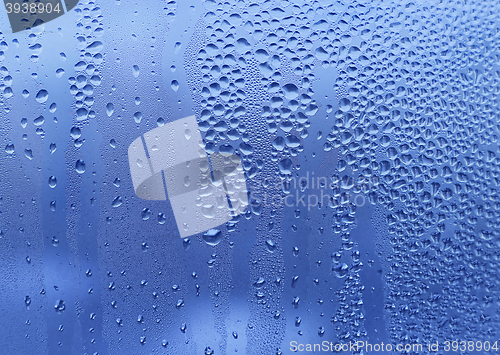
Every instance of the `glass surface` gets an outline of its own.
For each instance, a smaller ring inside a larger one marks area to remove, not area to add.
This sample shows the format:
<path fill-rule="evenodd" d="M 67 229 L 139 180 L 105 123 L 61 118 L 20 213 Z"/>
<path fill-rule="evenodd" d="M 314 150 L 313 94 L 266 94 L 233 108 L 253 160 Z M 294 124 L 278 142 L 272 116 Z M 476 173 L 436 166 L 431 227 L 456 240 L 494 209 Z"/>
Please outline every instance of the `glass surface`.
<path fill-rule="evenodd" d="M 64 2 L 71 11 L 34 28 L 12 33 L 6 8 L 0 9 L 0 354 L 68 355 L 73 354 L 267 354 L 321 353 L 496 354 L 500 348 L 499 117 L 500 5 L 495 1 L 204 0 L 81 0 Z"/>

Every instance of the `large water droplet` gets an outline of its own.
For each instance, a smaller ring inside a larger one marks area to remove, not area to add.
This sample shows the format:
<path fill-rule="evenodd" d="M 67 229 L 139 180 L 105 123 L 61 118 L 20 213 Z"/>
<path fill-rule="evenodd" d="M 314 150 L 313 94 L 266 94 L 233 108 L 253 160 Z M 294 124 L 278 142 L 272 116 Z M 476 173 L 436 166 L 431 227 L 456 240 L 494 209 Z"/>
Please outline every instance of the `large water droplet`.
<path fill-rule="evenodd" d="M 103 47 L 103 46 L 102 42 L 98 41 L 95 41 L 88 46 L 87 47 L 87 51 L 92 54 L 95 54 L 101 51 Z"/>
<path fill-rule="evenodd" d="M 287 158 L 280 161 L 279 166 L 280 172 L 283 174 L 291 174 L 293 163 L 290 158 Z"/>
<path fill-rule="evenodd" d="M 179 84 L 177 80 L 173 80 L 171 83 L 171 86 L 172 90 L 176 92 L 176 90 L 177 92 L 179 88 Z"/>
<path fill-rule="evenodd" d="M 79 121 L 87 119 L 88 115 L 88 110 L 82 107 L 83 108 L 79 108 L 76 112 L 77 116 L 77 120 L 79 120 Z"/>
<path fill-rule="evenodd" d="M 57 178 L 54 176 L 50 176 L 48 181 L 49 183 L 49 187 L 51 188 L 55 188 L 57 184 Z"/>
<path fill-rule="evenodd" d="M 287 84 L 282 87 L 286 98 L 290 100 L 297 98 L 299 95 L 299 90 L 297 86 L 293 84 Z"/>
<path fill-rule="evenodd" d="M 73 139 L 77 139 L 77 138 L 81 137 L 81 129 L 77 127 L 75 127 L 75 126 L 71 128 L 70 132 L 71 136 Z"/>
<path fill-rule="evenodd" d="M 221 231 L 216 229 L 211 229 L 203 234 L 203 238 L 205 242 L 209 245 L 214 246 L 218 244 L 219 244 L 222 239 L 223 235 Z"/>
<path fill-rule="evenodd" d="M 43 103 L 47 101 L 49 95 L 48 94 L 47 90 L 43 89 L 39 91 L 36 96 L 36 100 L 40 103 Z"/>
<path fill-rule="evenodd" d="M 75 169 L 77 173 L 82 174 L 86 171 L 85 170 L 86 166 L 84 161 L 79 159 L 79 160 L 76 161 L 75 165 Z"/>
<path fill-rule="evenodd" d="M 209 218 L 215 218 L 216 214 L 215 206 L 213 205 L 208 205 L 206 206 L 202 206 L 202 213 L 204 217 Z"/>

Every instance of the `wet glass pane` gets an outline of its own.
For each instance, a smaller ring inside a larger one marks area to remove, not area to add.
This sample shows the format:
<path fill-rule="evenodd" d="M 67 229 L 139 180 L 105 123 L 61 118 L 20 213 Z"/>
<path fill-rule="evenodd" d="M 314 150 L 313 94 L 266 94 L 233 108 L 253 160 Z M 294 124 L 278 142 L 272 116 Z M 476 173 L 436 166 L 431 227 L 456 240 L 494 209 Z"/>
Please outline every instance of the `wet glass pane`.
<path fill-rule="evenodd" d="M 499 126 L 499 57 L 500 6 L 496 1 L 234 0 L 132 1 L 126 0 L 30 1 L 44 6 L 44 11 L 27 15 L 5 0 L 0 12 L 0 354 L 176 354 L 292 354 L 297 353 L 390 354 L 496 353 L 500 348 Z M 49 2 L 62 4 L 62 12 L 36 24 L 29 19 L 46 15 Z"/>

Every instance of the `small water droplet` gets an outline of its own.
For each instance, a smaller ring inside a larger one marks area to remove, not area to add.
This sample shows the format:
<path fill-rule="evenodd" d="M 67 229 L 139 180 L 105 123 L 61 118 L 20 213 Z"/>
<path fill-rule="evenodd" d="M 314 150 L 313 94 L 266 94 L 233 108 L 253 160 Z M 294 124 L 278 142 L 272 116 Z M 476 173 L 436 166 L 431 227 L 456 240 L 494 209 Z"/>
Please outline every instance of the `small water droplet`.
<path fill-rule="evenodd" d="M 106 113 L 108 117 L 112 117 L 110 116 L 112 115 L 114 111 L 114 107 L 113 103 L 108 103 L 106 107 Z"/>
<path fill-rule="evenodd" d="M 266 247 L 268 251 L 272 253 L 276 250 L 276 246 L 274 242 L 270 239 L 269 238 L 266 242 Z"/>
<path fill-rule="evenodd" d="M 117 196 L 112 202 L 112 207 L 116 207 L 114 208 L 121 206 L 123 202 L 121 197 L 119 196 Z"/>
<path fill-rule="evenodd" d="M 134 77 L 138 77 L 140 73 L 140 69 L 139 69 L 138 65 L 134 65 L 133 68 L 132 67 Z"/>
<path fill-rule="evenodd" d="M 151 214 L 152 214 L 150 209 L 148 208 L 144 208 L 141 213 L 141 216 L 143 220 L 148 220 L 150 218 Z"/>
<path fill-rule="evenodd" d="M 57 312 L 63 312 L 65 309 L 65 304 L 63 300 L 57 300 L 55 306 L 56 313 Z"/>
<path fill-rule="evenodd" d="M 49 183 L 49 187 L 51 188 L 55 188 L 57 184 L 57 180 L 55 176 L 50 176 L 48 181 Z"/>
<path fill-rule="evenodd" d="M 142 112 L 136 112 L 134 115 L 134 120 L 136 123 L 140 123 L 142 119 L 143 115 Z"/>

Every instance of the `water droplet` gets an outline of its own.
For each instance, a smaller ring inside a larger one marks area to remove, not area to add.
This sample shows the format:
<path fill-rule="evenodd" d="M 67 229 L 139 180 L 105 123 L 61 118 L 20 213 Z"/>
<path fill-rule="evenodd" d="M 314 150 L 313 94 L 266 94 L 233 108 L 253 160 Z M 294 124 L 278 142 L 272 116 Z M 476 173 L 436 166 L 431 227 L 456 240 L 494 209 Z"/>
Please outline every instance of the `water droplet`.
<path fill-rule="evenodd" d="M 263 49 L 257 49 L 255 52 L 255 59 L 262 63 L 264 63 L 269 59 L 269 55 L 267 51 Z"/>
<path fill-rule="evenodd" d="M 48 91 L 44 89 L 43 89 L 39 91 L 36 96 L 36 101 L 40 102 L 38 103 L 43 103 L 47 101 L 49 94 L 48 96 Z"/>
<path fill-rule="evenodd" d="M 81 137 L 81 129 L 75 126 L 71 128 L 70 133 L 70 134 L 73 139 L 77 139 L 77 138 Z"/>
<path fill-rule="evenodd" d="M 117 196 L 112 202 L 112 207 L 116 207 L 114 208 L 121 206 L 123 202 L 121 197 L 119 196 Z"/>
<path fill-rule="evenodd" d="M 57 180 L 55 176 L 50 176 L 48 181 L 49 183 L 49 187 L 51 188 L 55 188 L 57 184 Z"/>
<path fill-rule="evenodd" d="M 216 214 L 216 210 L 214 205 L 205 205 L 201 208 L 203 216 L 206 218 L 215 218 Z"/>
<path fill-rule="evenodd" d="M 10 143 L 12 144 L 8 144 L 5 148 L 5 152 L 8 154 L 13 154 L 15 149 L 14 144 Z"/>
<path fill-rule="evenodd" d="M 281 160 L 279 164 L 279 168 L 281 173 L 283 174 L 290 175 L 293 166 L 293 162 L 288 158 L 284 158 L 286 159 Z"/>
<path fill-rule="evenodd" d="M 176 308 L 179 309 L 184 306 L 184 301 L 183 299 L 179 299 L 176 304 Z"/>
<path fill-rule="evenodd" d="M 266 242 L 266 247 L 268 251 L 272 253 L 276 250 L 276 246 L 274 242 L 270 239 L 269 238 Z"/>
<path fill-rule="evenodd" d="M 297 86 L 293 84 L 287 84 L 282 87 L 286 98 L 290 100 L 297 98 L 299 95 L 299 90 Z"/>
<path fill-rule="evenodd" d="M 282 151 L 284 148 L 285 144 L 285 140 L 283 137 L 279 136 L 273 140 L 272 144 L 275 149 L 279 151 Z"/>
<path fill-rule="evenodd" d="M 57 312 L 63 312 L 65 309 L 65 304 L 63 300 L 57 300 L 55 306 L 56 313 Z"/>
<path fill-rule="evenodd" d="M 103 45 L 102 42 L 99 41 L 95 41 L 92 43 L 86 48 L 89 53 L 94 54 L 95 54 L 99 52 L 103 49 Z"/>
<path fill-rule="evenodd" d="M 213 246 L 218 245 L 222 239 L 223 235 L 221 231 L 216 229 L 211 229 L 203 234 L 203 238 L 206 243 L 207 244 Z"/>
<path fill-rule="evenodd" d="M 44 116 L 41 115 L 39 116 L 38 117 L 34 119 L 34 122 L 35 126 L 39 126 L 43 124 L 44 122 Z"/>
<path fill-rule="evenodd" d="M 134 115 L 134 120 L 136 123 L 140 123 L 142 119 L 143 115 L 142 112 L 136 112 Z"/>
<path fill-rule="evenodd" d="M 171 83 L 171 86 L 172 90 L 176 92 L 176 90 L 177 92 L 179 88 L 179 84 L 177 80 L 173 80 Z"/>
<path fill-rule="evenodd" d="M 76 161 L 75 165 L 75 169 L 77 173 L 82 174 L 86 171 L 85 170 L 86 166 L 84 161 L 79 159 L 79 160 Z"/>
<path fill-rule="evenodd" d="M 26 296 L 25 299 L 25 303 L 26 307 L 29 307 L 31 304 L 31 300 L 30 296 Z"/>
<path fill-rule="evenodd" d="M 30 160 L 34 159 L 33 158 L 33 153 L 31 149 L 26 148 L 25 151 L 25 157 L 29 159 Z"/>
<path fill-rule="evenodd" d="M 140 69 L 139 69 L 138 65 L 133 65 L 132 72 L 133 72 L 133 76 L 137 78 L 138 77 L 140 73 Z"/>
<path fill-rule="evenodd" d="M 148 220 L 150 217 L 152 213 L 150 209 L 148 208 L 144 208 L 141 213 L 141 216 L 143 220 Z"/>
<path fill-rule="evenodd" d="M 346 276 L 348 272 L 349 268 L 347 264 L 343 263 L 337 263 L 333 265 L 332 270 L 334 273 L 338 278 L 342 278 Z"/>

